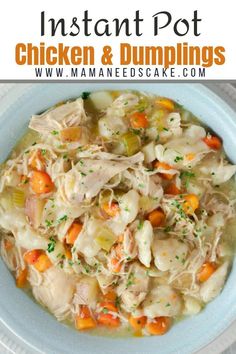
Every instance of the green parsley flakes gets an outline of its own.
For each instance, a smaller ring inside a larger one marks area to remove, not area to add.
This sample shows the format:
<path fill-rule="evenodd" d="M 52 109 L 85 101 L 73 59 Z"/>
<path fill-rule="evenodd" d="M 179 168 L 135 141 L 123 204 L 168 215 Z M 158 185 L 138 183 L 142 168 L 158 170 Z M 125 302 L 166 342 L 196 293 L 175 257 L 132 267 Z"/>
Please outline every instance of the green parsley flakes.
<path fill-rule="evenodd" d="M 50 253 L 54 251 L 56 243 L 56 240 L 52 237 L 51 237 L 48 239 L 52 242 L 48 243 L 47 251 Z"/>
<path fill-rule="evenodd" d="M 54 136 L 59 134 L 59 131 L 54 130 L 50 132 L 52 133 L 50 134 L 54 135 Z"/>

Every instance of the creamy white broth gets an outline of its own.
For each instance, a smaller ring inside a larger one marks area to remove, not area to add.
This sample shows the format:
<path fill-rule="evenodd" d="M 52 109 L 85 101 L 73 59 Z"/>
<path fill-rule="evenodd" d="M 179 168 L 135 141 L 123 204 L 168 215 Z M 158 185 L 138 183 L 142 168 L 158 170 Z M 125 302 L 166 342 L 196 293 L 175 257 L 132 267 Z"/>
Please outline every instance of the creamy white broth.
<path fill-rule="evenodd" d="M 194 115 L 172 100 L 134 91 L 105 91 L 96 93 L 84 93 L 81 98 L 68 102 L 62 102 L 40 115 L 31 117 L 29 129 L 2 166 L 0 204 L 1 250 L 2 257 L 16 278 L 16 284 L 28 292 L 61 322 L 73 324 L 78 330 L 90 330 L 90 334 L 114 336 L 164 335 L 174 323 L 183 317 L 196 314 L 214 298 L 219 295 L 227 278 L 235 251 L 235 167 L 230 164 L 225 156 L 221 140 L 197 119 Z"/>

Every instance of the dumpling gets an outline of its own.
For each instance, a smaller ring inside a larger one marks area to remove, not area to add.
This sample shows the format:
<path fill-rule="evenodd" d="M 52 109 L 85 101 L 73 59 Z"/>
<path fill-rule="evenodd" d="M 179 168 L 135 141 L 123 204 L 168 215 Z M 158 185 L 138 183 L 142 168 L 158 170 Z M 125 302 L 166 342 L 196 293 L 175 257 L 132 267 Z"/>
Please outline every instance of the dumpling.
<path fill-rule="evenodd" d="M 227 274 L 228 274 L 229 262 L 225 262 L 212 274 L 210 278 L 201 285 L 200 291 L 200 295 L 202 299 L 205 303 L 212 301 L 221 291 L 223 287 L 226 280 Z"/>
<path fill-rule="evenodd" d="M 195 142 L 204 138 L 205 138 L 206 134 L 206 132 L 204 128 L 200 126 L 196 125 L 192 124 L 194 125 L 192 125 L 186 129 L 184 135 L 189 138 L 192 139 L 193 142 Z"/>
<path fill-rule="evenodd" d="M 93 218 L 90 218 L 84 225 L 82 230 L 81 231 L 74 244 L 74 247 L 76 251 L 81 253 L 86 257 L 90 258 L 96 256 L 99 251 L 101 247 L 96 243 L 95 239 L 97 232 L 97 231 L 101 226 L 101 221 L 97 219 Z"/>
<path fill-rule="evenodd" d="M 36 300 L 46 307 L 51 312 L 56 316 L 58 320 L 64 320 L 70 316 L 70 311 L 72 300 L 74 295 L 76 282 L 74 277 L 67 274 L 62 270 L 55 267 L 51 267 L 45 272 L 40 276 L 42 277 L 40 282 L 34 282 L 34 274 L 31 273 L 36 271 L 30 268 L 29 278 L 28 279 L 32 286 L 33 294 Z"/>
<path fill-rule="evenodd" d="M 200 168 L 201 172 L 205 174 L 210 175 L 214 184 L 217 185 L 227 182 L 236 172 L 236 165 L 231 165 L 229 164 L 225 165 L 217 163 L 211 163 L 213 164 L 209 164 Z"/>
<path fill-rule="evenodd" d="M 141 263 L 145 265 L 145 266 L 149 268 L 150 267 L 151 257 L 152 257 L 151 252 L 151 246 L 153 238 L 153 229 L 151 224 L 150 221 L 146 220 L 142 225 L 141 223 L 140 229 L 137 230 L 135 234 L 135 238 L 138 248 L 138 257 Z"/>
<path fill-rule="evenodd" d="M 166 118 L 167 129 L 160 132 L 160 138 L 164 138 L 177 137 L 181 136 L 182 132 L 181 123 L 181 117 L 179 113 L 177 112 L 170 112 Z"/>
<path fill-rule="evenodd" d="M 158 239 L 153 242 L 153 244 L 152 249 L 154 257 L 154 261 L 157 268 L 162 271 L 165 271 L 173 269 L 181 268 L 183 265 L 186 259 L 188 252 L 188 246 L 182 242 L 179 241 L 175 239 L 158 240 Z"/>
<path fill-rule="evenodd" d="M 147 294 L 148 290 L 149 282 L 149 278 L 147 274 L 146 269 L 138 264 L 139 263 L 134 263 L 131 267 L 128 275 L 119 286 L 117 289 L 118 295 L 120 295 L 125 306 L 128 311 L 133 311 L 145 298 Z"/>
<path fill-rule="evenodd" d="M 155 146 L 153 141 L 152 141 L 146 145 L 142 148 L 142 152 L 144 153 L 144 159 L 146 163 L 149 163 L 155 160 L 156 156 L 155 155 Z"/>
<path fill-rule="evenodd" d="M 105 91 L 99 91 L 97 92 L 92 92 L 89 97 L 90 100 L 93 104 L 97 110 L 103 110 L 110 106 L 111 105 L 113 101 L 112 96 L 109 92 Z"/>
<path fill-rule="evenodd" d="M 128 128 L 127 120 L 124 118 L 126 110 L 133 106 L 137 104 L 139 100 L 137 96 L 130 93 L 128 93 L 120 96 L 115 100 L 112 103 L 107 109 L 104 116 L 98 122 L 98 126 L 100 135 L 108 139 L 113 137 L 118 136 L 126 132 Z"/>
<path fill-rule="evenodd" d="M 105 117 L 100 118 L 98 123 L 99 133 L 102 136 L 108 139 L 114 137 L 115 134 L 119 135 L 124 133 L 128 130 L 128 126 L 125 123 L 122 117 L 116 117 L 116 119 L 110 119 L 110 118 L 105 116 Z"/>
<path fill-rule="evenodd" d="M 199 162 L 206 153 L 210 152 L 210 150 L 206 144 L 202 140 L 206 134 L 205 129 L 196 125 L 192 125 L 186 129 L 182 136 L 169 141 L 163 145 L 158 144 L 155 148 L 156 156 L 157 159 L 162 162 L 165 162 L 174 167 L 183 168 L 189 166 L 193 167 Z"/>
<path fill-rule="evenodd" d="M 176 316 L 180 314 L 182 309 L 182 301 L 180 297 L 177 292 L 167 285 L 161 285 L 152 289 L 143 304 L 143 311 L 144 315 L 150 318 L 153 318 L 161 316 L 166 316 L 171 317 Z"/>
<path fill-rule="evenodd" d="M 134 190 L 130 190 L 130 191 L 121 197 L 119 202 L 120 210 L 120 218 L 126 225 L 132 222 L 136 217 L 138 213 L 139 205 L 139 194 Z"/>
<path fill-rule="evenodd" d="M 200 312 L 202 307 L 200 301 L 197 299 L 193 297 L 189 296 L 185 296 L 184 299 L 184 309 L 183 311 L 184 315 L 194 315 Z"/>

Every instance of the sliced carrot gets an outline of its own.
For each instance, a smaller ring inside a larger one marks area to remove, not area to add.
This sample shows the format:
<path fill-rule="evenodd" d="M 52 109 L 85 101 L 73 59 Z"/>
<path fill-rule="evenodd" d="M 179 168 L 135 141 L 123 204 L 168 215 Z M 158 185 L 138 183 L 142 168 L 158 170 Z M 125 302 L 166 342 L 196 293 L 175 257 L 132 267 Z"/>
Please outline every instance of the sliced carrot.
<path fill-rule="evenodd" d="M 102 210 L 109 216 L 111 217 L 115 217 L 119 212 L 120 211 L 119 204 L 114 202 L 110 203 L 103 203 L 101 206 Z"/>
<path fill-rule="evenodd" d="M 68 231 L 66 237 L 66 243 L 69 244 L 73 245 L 78 236 L 82 229 L 83 226 L 84 225 L 78 222 L 73 222 Z"/>
<path fill-rule="evenodd" d="M 82 131 L 81 132 L 81 127 L 70 127 L 63 129 L 60 133 L 60 137 L 63 142 L 75 142 L 80 140 Z"/>
<path fill-rule="evenodd" d="M 134 317 L 131 315 L 130 314 L 129 321 L 130 325 L 132 326 L 135 331 L 139 331 L 145 326 L 147 321 L 147 317 L 146 316 L 138 317 Z"/>
<path fill-rule="evenodd" d="M 45 163 L 45 158 L 43 157 L 42 152 L 41 150 L 36 150 L 38 151 L 34 151 L 31 153 L 31 157 L 29 159 L 29 165 L 32 169 L 39 170 L 37 169 L 44 170 L 46 162 Z M 38 167 L 42 166 L 41 167 L 41 168 Z"/>
<path fill-rule="evenodd" d="M 119 242 L 116 246 L 115 244 L 115 247 L 114 247 L 117 258 L 120 259 L 124 256 L 124 251 L 123 244 Z"/>
<path fill-rule="evenodd" d="M 96 322 L 94 318 L 93 318 L 89 309 L 86 305 L 82 305 L 84 306 L 81 306 L 81 310 L 80 314 L 76 316 L 75 323 L 76 328 L 80 330 L 86 330 L 91 329 L 96 327 Z"/>
<path fill-rule="evenodd" d="M 27 278 L 28 272 L 27 268 L 23 268 L 25 269 L 20 270 L 16 278 L 16 285 L 18 288 L 22 288 L 25 287 L 25 286 L 27 282 Z"/>
<path fill-rule="evenodd" d="M 52 264 L 49 258 L 46 254 L 45 255 L 44 253 L 40 255 L 34 264 L 34 267 L 40 272 L 44 272 L 49 269 L 52 265 Z"/>
<path fill-rule="evenodd" d="M 215 136 L 210 136 L 210 135 L 203 138 L 203 142 L 207 144 L 211 149 L 217 150 L 221 149 L 222 145 L 222 141 L 220 140 L 221 139 Z"/>
<path fill-rule="evenodd" d="M 118 273 L 121 271 L 122 265 L 119 259 L 115 257 L 111 259 L 112 268 L 113 272 Z"/>
<path fill-rule="evenodd" d="M 173 169 L 173 167 L 164 162 L 156 161 L 154 164 L 154 168 L 159 169 L 169 170 Z M 164 179 L 169 180 L 173 179 L 174 175 L 173 174 L 163 173 L 159 173 L 160 176 Z"/>
<path fill-rule="evenodd" d="M 25 262 L 29 265 L 33 265 L 37 261 L 39 257 L 42 253 L 42 251 L 37 249 L 35 250 L 29 251 L 26 253 L 25 253 L 23 257 Z"/>
<path fill-rule="evenodd" d="M 5 239 L 4 242 L 4 247 L 6 251 L 8 251 L 12 249 L 13 247 L 13 243 L 11 242 L 7 239 Z"/>
<path fill-rule="evenodd" d="M 120 234 L 122 235 L 119 235 L 117 241 L 118 243 L 122 243 L 124 240 L 124 234 Z"/>
<path fill-rule="evenodd" d="M 170 326 L 170 320 L 168 317 L 164 317 L 158 317 L 154 319 L 155 320 L 151 322 L 146 325 L 146 328 L 148 332 L 152 335 L 161 335 L 165 334 L 168 330 Z"/>
<path fill-rule="evenodd" d="M 194 214 L 195 210 L 199 207 L 199 201 L 198 197 L 194 194 L 190 194 L 185 196 L 184 197 L 183 209 L 186 214 L 190 215 Z"/>
<path fill-rule="evenodd" d="M 97 320 L 99 324 L 110 327 L 116 327 L 120 326 L 120 319 L 117 317 L 115 317 L 111 314 L 104 313 L 100 313 L 98 316 Z"/>
<path fill-rule="evenodd" d="M 69 247 L 65 247 L 65 257 L 69 260 L 73 259 L 72 258 L 72 253 L 70 248 Z"/>
<path fill-rule="evenodd" d="M 39 171 L 34 171 L 33 170 L 32 175 L 30 178 L 30 185 L 33 191 L 37 194 L 42 194 L 52 192 L 54 188 L 54 185 L 52 181 L 50 176 L 45 172 Z"/>
<path fill-rule="evenodd" d="M 159 98 L 154 102 L 158 105 L 170 111 L 173 111 L 175 107 L 174 102 L 171 100 L 167 98 L 163 97 L 161 98 Z"/>
<path fill-rule="evenodd" d="M 87 318 L 91 317 L 91 312 L 88 306 L 86 305 L 82 305 L 80 310 L 80 314 L 81 318 Z"/>
<path fill-rule="evenodd" d="M 175 183 L 171 183 L 166 187 L 165 192 L 166 194 L 175 195 L 177 195 L 181 193 L 181 190 L 177 187 Z"/>
<path fill-rule="evenodd" d="M 117 297 L 116 293 L 113 291 L 108 291 L 107 293 L 103 295 L 104 300 L 106 301 L 115 302 L 115 301 Z"/>
<path fill-rule="evenodd" d="M 148 122 L 147 115 L 144 113 L 138 112 L 134 112 L 130 117 L 130 123 L 132 128 L 136 129 L 143 128 L 147 128 L 148 126 Z"/>
<path fill-rule="evenodd" d="M 118 273 L 121 271 L 122 265 L 121 260 L 124 255 L 124 250 L 123 245 L 124 235 L 120 235 L 117 240 L 117 242 L 113 247 L 113 249 L 115 253 L 114 257 L 111 260 L 112 268 L 113 272 Z"/>
<path fill-rule="evenodd" d="M 106 310 L 113 312 L 118 312 L 118 308 L 115 306 L 114 302 L 108 301 L 102 301 L 104 302 L 100 302 L 99 305 L 101 307 Z"/>
<path fill-rule="evenodd" d="M 76 317 L 76 324 L 75 324 L 77 329 L 82 330 L 88 330 L 96 327 L 96 323 L 94 319 L 92 317 L 88 318 L 84 318 Z"/>
<path fill-rule="evenodd" d="M 165 221 L 165 216 L 164 212 L 160 209 L 155 209 L 157 210 L 154 210 L 148 214 L 148 219 L 151 223 L 153 227 L 163 226 Z"/>
<path fill-rule="evenodd" d="M 211 262 L 207 262 L 203 264 L 198 274 L 198 278 L 199 282 L 204 282 L 214 273 L 217 268 L 215 264 Z"/>

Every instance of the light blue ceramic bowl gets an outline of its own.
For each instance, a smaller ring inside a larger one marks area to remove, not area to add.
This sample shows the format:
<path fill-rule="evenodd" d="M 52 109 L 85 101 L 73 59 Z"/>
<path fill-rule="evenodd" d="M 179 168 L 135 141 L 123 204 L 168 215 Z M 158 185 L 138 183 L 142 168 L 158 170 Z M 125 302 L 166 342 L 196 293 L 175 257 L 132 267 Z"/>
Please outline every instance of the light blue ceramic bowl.
<path fill-rule="evenodd" d="M 168 354 L 172 353 L 189 354 L 194 352 L 211 342 L 231 324 L 236 318 L 236 261 L 221 295 L 212 302 L 198 315 L 179 322 L 165 336 L 159 337 L 120 339 L 116 339 L 92 336 L 80 333 L 57 322 L 54 318 L 16 287 L 14 281 L 1 260 L 0 263 L 0 316 L 3 323 L 19 337 L 33 347 L 47 354 L 79 354 L 83 353 L 94 354 L 116 354 L 121 353 L 128 354 Z M 31 115 L 47 108 L 59 101 L 78 96 L 84 91 L 107 89 L 135 89 L 155 93 L 173 98 L 189 109 L 223 138 L 226 152 L 231 160 L 236 164 L 236 115 L 234 111 L 208 89 L 199 84 L 120 84 L 106 83 L 96 84 L 90 83 L 82 84 L 36 84 L 29 87 L 15 87 L 3 101 L 0 110 L 0 161 L 5 159 L 15 143 L 24 132 Z"/>

